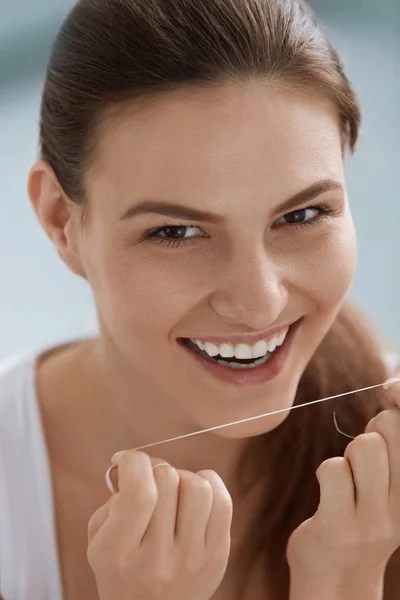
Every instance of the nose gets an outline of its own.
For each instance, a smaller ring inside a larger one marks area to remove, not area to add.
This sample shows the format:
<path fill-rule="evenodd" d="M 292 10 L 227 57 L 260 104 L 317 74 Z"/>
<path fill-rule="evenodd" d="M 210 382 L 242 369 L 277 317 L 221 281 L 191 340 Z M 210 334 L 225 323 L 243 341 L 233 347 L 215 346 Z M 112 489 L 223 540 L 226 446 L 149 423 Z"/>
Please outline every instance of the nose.
<path fill-rule="evenodd" d="M 216 288 L 210 297 L 210 305 L 218 316 L 231 323 L 257 331 L 267 328 L 277 320 L 288 303 L 288 291 L 285 285 L 283 273 L 277 264 L 276 264 L 264 254 L 257 256 L 242 255 L 233 260 L 220 279 Z"/>

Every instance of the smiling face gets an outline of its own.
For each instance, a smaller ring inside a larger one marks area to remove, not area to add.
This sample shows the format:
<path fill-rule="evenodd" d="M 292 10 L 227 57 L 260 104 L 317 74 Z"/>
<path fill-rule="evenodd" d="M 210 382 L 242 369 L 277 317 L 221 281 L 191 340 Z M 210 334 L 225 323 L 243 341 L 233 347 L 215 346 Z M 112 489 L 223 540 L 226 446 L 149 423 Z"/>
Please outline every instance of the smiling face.
<path fill-rule="evenodd" d="M 356 257 L 354 229 L 345 191 L 341 131 L 334 105 L 316 92 L 304 94 L 252 82 L 242 86 L 229 84 L 210 90 L 183 91 L 163 98 L 134 115 L 129 110 L 106 123 L 98 147 L 97 161 L 87 175 L 89 207 L 79 246 L 81 265 L 95 295 L 104 342 L 129 363 L 141 399 L 155 394 L 171 413 L 200 429 L 291 406 L 304 369 L 335 318 L 353 277 Z M 277 427 L 288 413 L 215 432 L 224 437 L 252 436 Z M 208 360 L 207 353 L 223 361 Z M 266 355 L 279 342 L 278 349 Z"/>

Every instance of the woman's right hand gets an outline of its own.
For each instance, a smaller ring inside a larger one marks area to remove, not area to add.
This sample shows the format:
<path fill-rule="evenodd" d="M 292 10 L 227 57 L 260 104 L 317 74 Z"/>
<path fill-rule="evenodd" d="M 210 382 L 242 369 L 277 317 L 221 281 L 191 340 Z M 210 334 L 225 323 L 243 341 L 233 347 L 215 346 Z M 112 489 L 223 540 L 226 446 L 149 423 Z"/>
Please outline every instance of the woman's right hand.
<path fill-rule="evenodd" d="M 133 450 L 119 453 L 112 460 L 118 471 L 118 491 L 90 519 L 88 531 L 89 537 L 88 560 L 96 578 L 100 600 L 188 600 L 209 600 L 220 585 L 226 569 L 230 551 L 230 531 L 232 519 L 232 503 L 230 495 L 220 477 L 213 471 L 202 471 L 196 474 L 182 470 L 177 470 L 163 461 L 152 459 L 145 453 Z"/>

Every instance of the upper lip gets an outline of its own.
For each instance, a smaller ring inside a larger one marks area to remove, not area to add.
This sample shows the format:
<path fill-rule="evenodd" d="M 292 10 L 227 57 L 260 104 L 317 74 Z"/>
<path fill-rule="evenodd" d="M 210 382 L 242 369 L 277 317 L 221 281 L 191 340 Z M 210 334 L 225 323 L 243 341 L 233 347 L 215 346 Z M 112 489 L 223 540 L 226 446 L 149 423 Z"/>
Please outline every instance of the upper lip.
<path fill-rule="evenodd" d="M 207 336 L 199 335 L 191 336 L 191 339 L 200 341 L 213 343 L 218 346 L 224 343 L 229 343 L 233 345 L 242 343 L 252 345 L 261 340 L 267 341 L 275 335 L 282 332 L 295 323 L 293 320 L 289 322 L 283 323 L 264 331 L 246 334 L 236 334 L 216 336 Z"/>

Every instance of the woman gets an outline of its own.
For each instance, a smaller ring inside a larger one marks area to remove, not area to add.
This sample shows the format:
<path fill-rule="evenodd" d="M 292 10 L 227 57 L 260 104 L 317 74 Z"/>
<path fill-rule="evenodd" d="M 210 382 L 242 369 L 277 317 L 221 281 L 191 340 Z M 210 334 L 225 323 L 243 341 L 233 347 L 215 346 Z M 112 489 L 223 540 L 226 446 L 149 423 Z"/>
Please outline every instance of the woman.
<path fill-rule="evenodd" d="M 396 550 L 400 543 L 400 413 L 396 407 L 396 385 L 385 392 L 380 388 L 290 412 L 293 405 L 382 383 L 393 374 L 383 360 L 384 348 L 344 300 L 356 268 L 356 240 L 345 187 L 344 160 L 347 148 L 355 150 L 361 111 L 336 53 L 302 0 L 80 0 L 64 23 L 54 46 L 46 78 L 41 111 L 41 155 L 29 177 L 29 195 L 40 222 L 66 266 L 89 283 L 95 298 L 100 329 L 98 338 L 45 349 L 5 370 L 0 382 L 0 468 L 4 482 L 0 494 L 0 592 L 4 600 L 225 599 L 389 600 L 397 598 Z M 280 409 L 275 415 L 138 451 L 142 446 Z M 111 478 L 115 493 L 111 497 L 103 481 L 112 455 Z M 341 429 L 357 438 L 353 442 L 336 431 L 331 414 L 334 408 Z"/>

